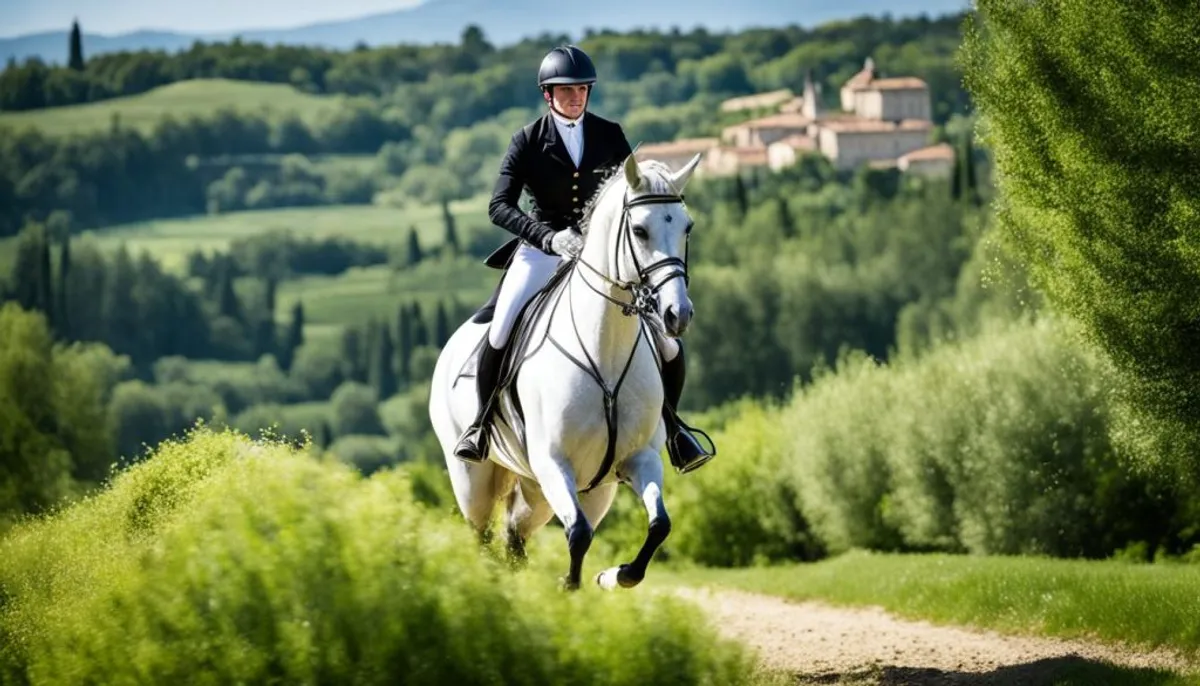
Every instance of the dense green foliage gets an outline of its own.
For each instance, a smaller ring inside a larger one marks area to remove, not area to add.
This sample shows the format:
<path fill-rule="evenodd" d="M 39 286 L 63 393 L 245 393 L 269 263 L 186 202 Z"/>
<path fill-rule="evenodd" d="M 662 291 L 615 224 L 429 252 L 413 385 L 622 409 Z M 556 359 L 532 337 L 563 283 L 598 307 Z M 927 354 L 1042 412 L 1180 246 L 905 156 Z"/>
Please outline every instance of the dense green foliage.
<path fill-rule="evenodd" d="M 498 163 L 513 131 L 538 113 L 542 101 L 532 79 L 542 55 L 562 37 L 545 36 L 497 49 L 468 31 L 459 44 L 430 47 L 399 46 L 343 52 L 237 43 L 204 45 L 173 55 L 143 52 L 97 56 L 81 72 L 30 63 L 0 72 L 0 109 L 19 109 L 132 94 L 184 79 L 216 77 L 296 84 L 300 89 L 348 95 L 344 102 L 318 103 L 298 109 L 323 108 L 319 116 L 248 111 L 231 106 L 214 111 L 164 109 L 161 121 L 149 131 L 115 122 L 101 130 L 62 138 L 20 128 L 0 137 L 0 236 L 14 234 L 28 218 L 43 222 L 53 210 L 69 211 L 75 228 L 205 212 L 211 208 L 307 205 L 317 202 L 370 202 L 373 197 L 397 194 L 426 202 L 467 197 L 491 188 Z M 801 92 L 805 70 L 812 69 L 828 108 L 838 107 L 840 86 L 872 55 L 884 74 L 921 76 L 930 84 L 935 119 L 940 125 L 967 108 L 953 56 L 960 39 L 959 19 L 951 17 L 935 21 L 863 19 L 808 30 L 793 26 L 719 35 L 699 31 L 671 36 L 655 32 L 593 35 L 580 42 L 595 59 L 601 80 L 591 104 L 595 111 L 621 121 L 632 144 L 716 133 L 732 120 L 717 114 L 722 98 L 781 88 Z M 248 157 L 348 153 L 376 155 L 380 166 L 370 174 L 343 171 L 326 177 L 325 183 L 286 177 L 279 164 L 257 165 Z M 216 82 L 212 100 L 223 101 L 226 86 Z M 141 112 L 145 98 L 134 98 L 124 106 Z M 110 101 L 108 112 L 120 112 L 120 101 Z M 64 99 L 44 93 L 77 93 Z"/>
<path fill-rule="evenodd" d="M 808 559 L 852 549 L 1098 557 L 1127 553 L 1133 559 L 1189 554 L 1200 541 L 1195 525 L 1200 493 L 1169 480 L 1129 471 L 1113 445 L 1113 397 L 1118 381 L 1102 357 L 1073 343 L 1070 327 L 1047 320 L 1036 323 L 986 326 L 978 337 L 940 345 L 918 357 L 904 355 L 882 366 L 858 353 L 848 355 L 778 408 L 752 408 L 734 417 L 714 438 L 722 450 L 720 469 L 702 471 L 669 487 L 695 511 L 675 522 L 676 545 L 691 558 L 712 565 L 741 565 L 757 560 Z"/>
<path fill-rule="evenodd" d="M 97 483 L 106 476 L 112 459 L 111 436 L 105 413 L 114 384 L 123 370 L 123 362 L 101 344 L 56 344 L 43 318 L 24 312 L 12 302 L 0 306 L 0 427 L 0 533 L 7 528 L 10 518 L 25 512 L 37 512 L 78 493 L 78 486 Z"/>
<path fill-rule="evenodd" d="M 755 678 L 755 669 L 739 647 L 720 640 L 695 609 L 667 596 L 562 594 L 542 564 L 517 574 L 480 553 L 468 529 L 421 504 L 445 496 L 418 473 L 390 472 L 368 480 L 353 470 L 283 446 L 202 431 L 182 442 L 164 444 L 151 459 L 119 475 L 101 495 L 46 519 L 18 527 L 0 542 L 0 681 L 26 683 L 167 681 L 328 683 L 505 684 L 743 684 Z"/>
<path fill-rule="evenodd" d="M 157 51 L 108 53 L 88 58 L 83 72 L 44 64 L 33 58 L 0 72 L 0 110 L 23 110 L 94 101 L 146 92 L 155 87 L 188 79 L 219 78 L 290 84 L 306 92 L 378 97 L 391 101 L 406 114 L 433 113 L 432 128 L 463 126 L 528 103 L 527 88 L 542 56 L 553 45 L 571 40 L 566 36 L 537 36 L 506 46 L 492 46 L 478 27 L 466 27 L 457 45 L 392 45 L 344 52 L 309 46 L 267 45 L 236 40 L 226 43 L 199 43 L 173 54 Z M 935 112 L 941 121 L 965 103 L 951 58 L 959 40 L 960 15 L 936 19 L 918 18 L 886 19 L 865 17 L 811 28 L 789 26 L 715 35 L 702 29 L 666 32 L 591 33 L 577 42 L 594 57 L 602 85 L 596 104 L 622 118 L 644 102 L 660 106 L 687 103 L 696 95 L 737 95 L 789 86 L 799 93 L 806 68 L 812 68 L 833 103 L 838 88 L 872 51 L 886 69 L 928 77 L 938 98 Z"/>
<path fill-rule="evenodd" d="M 1196 84 L 1200 78 L 1200 15 L 1193 4 L 1156 0 L 1140 2 L 1074 0 L 1035 3 L 1006 0 L 980 0 L 980 18 L 970 22 L 963 50 L 968 85 L 983 117 L 985 140 L 995 153 L 1002 198 L 998 213 L 1009 242 L 1051 301 L 1083 322 L 1088 338 L 1106 351 L 1127 377 L 1120 387 L 1134 413 L 1130 438 L 1148 460 L 1167 462 L 1192 478 L 1198 475 L 1196 455 L 1200 445 L 1200 330 L 1196 325 L 1200 295 L 1200 230 L 1200 130 L 1195 125 L 1200 99 Z"/>
<path fill-rule="evenodd" d="M 794 169 L 768 176 L 697 181 L 689 191 L 689 209 L 698 223 L 689 253 L 695 268 L 690 293 L 699 310 L 687 342 L 698 363 L 685 403 L 701 408 L 747 394 L 780 396 L 790 392 L 793 377 L 810 378 L 814 365 L 833 360 L 846 345 L 884 359 L 896 345 L 899 322 L 925 323 L 932 317 L 908 310 L 925 310 L 955 295 L 960 275 L 985 227 L 986 215 L 971 204 L 953 201 L 947 182 L 905 178 L 894 172 L 862 171 L 844 182 L 833 181 L 833 171 L 823 159 L 811 158 Z"/>

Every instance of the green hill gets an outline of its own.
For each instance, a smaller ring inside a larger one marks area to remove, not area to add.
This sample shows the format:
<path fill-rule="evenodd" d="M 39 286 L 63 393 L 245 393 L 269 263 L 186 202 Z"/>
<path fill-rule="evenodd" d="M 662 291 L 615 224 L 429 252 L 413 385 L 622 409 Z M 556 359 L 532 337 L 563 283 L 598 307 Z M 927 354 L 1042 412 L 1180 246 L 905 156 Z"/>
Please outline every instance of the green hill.
<path fill-rule="evenodd" d="M 162 86 L 142 94 L 85 104 L 18 112 L 0 112 L 0 126 L 24 127 L 31 126 L 53 135 L 64 135 L 104 130 L 111 126 L 114 116 L 119 116 L 120 124 L 146 132 L 151 131 L 163 115 L 169 113 L 178 118 L 186 118 L 192 115 L 207 116 L 223 109 L 233 109 L 243 113 L 266 111 L 279 115 L 293 113 L 309 123 L 338 108 L 345 100 L 344 96 L 319 96 L 304 93 L 287 84 L 238 81 L 226 79 L 195 79 Z"/>
<path fill-rule="evenodd" d="M 409 227 L 416 227 L 422 246 L 440 245 L 445 230 L 440 207 L 436 205 L 415 205 L 403 208 L 369 205 L 331 205 L 323 206 L 241 211 L 224 214 L 149 221 L 117 226 L 83 234 L 103 248 L 114 250 L 123 244 L 134 254 L 147 250 L 168 269 L 179 271 L 186 269 L 187 255 L 197 249 L 207 254 L 227 250 L 233 240 L 278 230 L 289 231 L 301 238 L 341 237 L 379 245 L 398 245 L 406 243 Z M 469 200 L 451 202 L 450 207 L 460 229 L 460 238 L 466 240 L 475 232 L 489 227 L 486 208 L 487 196 L 478 196 Z M 0 241 L 0 254 L 13 252 Z M 6 242 L 15 248 L 16 238 Z"/>

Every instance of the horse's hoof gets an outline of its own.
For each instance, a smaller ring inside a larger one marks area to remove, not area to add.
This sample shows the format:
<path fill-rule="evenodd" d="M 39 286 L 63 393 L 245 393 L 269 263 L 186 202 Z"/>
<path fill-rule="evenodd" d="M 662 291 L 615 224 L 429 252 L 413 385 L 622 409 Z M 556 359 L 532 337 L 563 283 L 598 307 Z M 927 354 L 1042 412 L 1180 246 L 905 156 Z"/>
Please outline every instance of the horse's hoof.
<path fill-rule="evenodd" d="M 643 579 L 639 577 L 636 578 L 629 573 L 629 565 L 623 564 L 603 571 L 596 576 L 596 581 L 599 586 L 606 590 L 612 590 L 618 588 L 632 588 L 638 585 Z"/>
<path fill-rule="evenodd" d="M 560 591 L 578 591 L 580 584 L 576 581 L 571 580 L 568 576 L 560 577 Z"/>
<path fill-rule="evenodd" d="M 613 590 L 618 588 L 618 575 L 619 567 L 612 567 L 601 572 L 596 575 L 595 580 L 598 586 L 605 590 Z"/>

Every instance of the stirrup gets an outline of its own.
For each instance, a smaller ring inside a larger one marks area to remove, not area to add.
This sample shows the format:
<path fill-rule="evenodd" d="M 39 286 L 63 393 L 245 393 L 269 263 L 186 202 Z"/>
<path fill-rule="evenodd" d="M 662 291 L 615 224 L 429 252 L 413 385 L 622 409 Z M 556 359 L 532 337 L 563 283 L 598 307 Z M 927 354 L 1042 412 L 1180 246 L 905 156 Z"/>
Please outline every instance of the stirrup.
<path fill-rule="evenodd" d="M 667 445 L 670 462 L 679 474 L 687 474 L 706 464 L 714 458 L 717 452 L 714 441 L 704 431 L 689 426 L 676 415 L 673 415 L 674 432 L 668 435 Z M 695 437 L 692 432 L 702 435 L 707 441 L 712 450 L 705 449 Z M 680 447 L 677 441 L 687 447 L 686 452 L 691 455 L 686 459 L 680 453 Z"/>
<path fill-rule="evenodd" d="M 476 421 L 467 428 L 456 445 L 454 451 L 455 456 L 461 460 L 473 463 L 482 463 L 486 461 L 489 450 L 488 439 L 488 426 L 486 421 Z"/>

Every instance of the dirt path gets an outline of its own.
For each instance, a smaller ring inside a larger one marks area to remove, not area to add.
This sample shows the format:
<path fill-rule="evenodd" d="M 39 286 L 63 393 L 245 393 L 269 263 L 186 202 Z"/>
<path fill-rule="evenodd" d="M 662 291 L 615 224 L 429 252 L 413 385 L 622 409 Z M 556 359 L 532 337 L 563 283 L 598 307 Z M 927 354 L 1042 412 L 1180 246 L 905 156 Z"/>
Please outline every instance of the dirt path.
<path fill-rule="evenodd" d="M 1136 653 L 1084 641 L 1013 637 L 897 619 L 878 609 L 844 609 L 810 602 L 796 603 L 773 597 L 730 590 L 713 591 L 686 589 L 679 592 L 702 606 L 726 636 L 740 640 L 755 649 L 766 666 L 794 675 L 799 684 L 1035 684 L 1050 683 L 1064 672 L 1116 679 L 1129 674 L 1118 668 L 1166 670 L 1182 673 L 1194 672 L 1197 667 L 1167 651 Z M 1094 683 L 1091 676 L 1072 683 Z"/>

